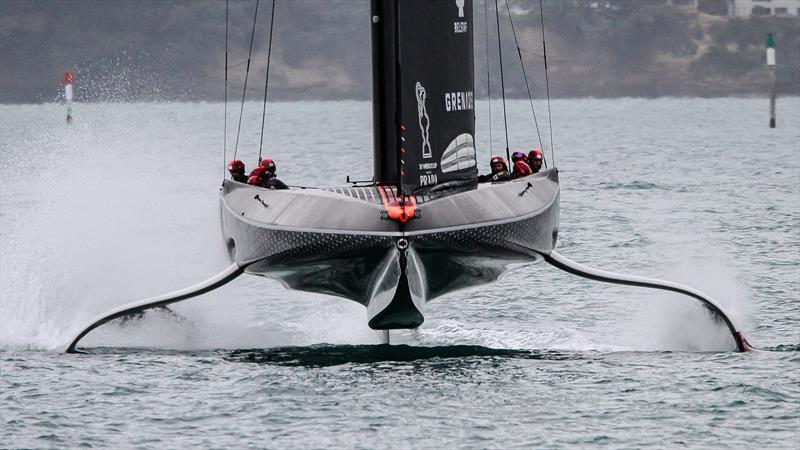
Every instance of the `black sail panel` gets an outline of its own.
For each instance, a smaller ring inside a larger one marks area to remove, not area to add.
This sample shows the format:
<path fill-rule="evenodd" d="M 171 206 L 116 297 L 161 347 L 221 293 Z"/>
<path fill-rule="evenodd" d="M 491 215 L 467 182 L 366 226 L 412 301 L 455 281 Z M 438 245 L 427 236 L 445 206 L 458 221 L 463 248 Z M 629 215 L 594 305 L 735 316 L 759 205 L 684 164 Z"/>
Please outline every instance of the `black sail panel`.
<path fill-rule="evenodd" d="M 400 178 L 401 190 L 406 196 L 421 188 L 457 180 L 469 182 L 477 182 L 477 167 L 475 158 L 474 137 L 475 124 L 474 105 L 473 16 L 472 0 L 397 0 L 397 32 L 399 68 L 398 86 L 400 125 Z"/>

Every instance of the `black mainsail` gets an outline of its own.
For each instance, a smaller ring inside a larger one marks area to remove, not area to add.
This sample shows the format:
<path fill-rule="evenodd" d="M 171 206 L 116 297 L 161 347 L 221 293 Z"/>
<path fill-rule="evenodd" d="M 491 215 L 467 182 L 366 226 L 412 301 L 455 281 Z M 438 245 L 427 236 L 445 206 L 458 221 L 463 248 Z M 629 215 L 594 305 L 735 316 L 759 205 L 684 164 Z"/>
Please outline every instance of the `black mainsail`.
<path fill-rule="evenodd" d="M 478 181 L 474 142 L 475 126 L 474 100 L 473 13 L 471 0 L 425 1 L 372 0 L 374 72 L 375 176 L 378 183 L 397 184 L 401 195 L 414 194 L 424 188 L 454 181 L 473 185 Z"/>

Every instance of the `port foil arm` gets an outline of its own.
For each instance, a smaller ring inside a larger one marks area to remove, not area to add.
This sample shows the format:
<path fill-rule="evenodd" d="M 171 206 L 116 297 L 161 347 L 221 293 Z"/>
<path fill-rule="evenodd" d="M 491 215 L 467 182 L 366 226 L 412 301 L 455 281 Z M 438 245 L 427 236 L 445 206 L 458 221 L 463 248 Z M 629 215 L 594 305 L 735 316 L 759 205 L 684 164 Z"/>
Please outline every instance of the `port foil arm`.
<path fill-rule="evenodd" d="M 245 267 L 234 263 L 221 272 L 202 282 L 189 287 L 164 294 L 139 300 L 117 307 L 98 316 L 87 326 L 81 329 L 64 345 L 57 350 L 69 353 L 77 353 L 76 347 L 80 340 L 93 330 L 107 322 L 126 315 L 164 306 L 200 295 L 221 287 L 236 278 L 244 272 Z"/>
<path fill-rule="evenodd" d="M 548 254 L 541 254 L 548 263 L 560 269 L 579 276 L 598 281 L 610 283 L 658 289 L 680 293 L 691 297 L 701 302 L 713 316 L 725 324 L 730 331 L 739 352 L 746 352 L 753 349 L 746 339 L 741 331 L 737 329 L 730 318 L 720 306 L 708 295 L 694 288 L 674 282 L 632 275 L 610 272 L 586 266 L 573 261 L 553 250 Z"/>

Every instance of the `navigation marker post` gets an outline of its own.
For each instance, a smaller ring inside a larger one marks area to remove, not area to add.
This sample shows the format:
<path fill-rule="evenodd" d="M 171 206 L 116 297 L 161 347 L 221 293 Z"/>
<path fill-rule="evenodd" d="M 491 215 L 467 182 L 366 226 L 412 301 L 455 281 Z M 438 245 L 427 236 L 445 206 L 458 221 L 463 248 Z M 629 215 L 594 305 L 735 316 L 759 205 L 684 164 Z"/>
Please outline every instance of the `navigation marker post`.
<path fill-rule="evenodd" d="M 770 117 L 769 128 L 776 128 L 776 115 L 775 111 L 776 97 L 776 83 L 775 64 L 776 60 L 775 56 L 774 39 L 772 33 L 769 33 L 766 44 L 767 66 L 770 79 Z"/>
<path fill-rule="evenodd" d="M 63 75 L 64 95 L 64 101 L 66 109 L 66 120 L 67 124 L 72 124 L 72 106 L 73 94 L 74 72 L 70 71 L 65 71 Z"/>

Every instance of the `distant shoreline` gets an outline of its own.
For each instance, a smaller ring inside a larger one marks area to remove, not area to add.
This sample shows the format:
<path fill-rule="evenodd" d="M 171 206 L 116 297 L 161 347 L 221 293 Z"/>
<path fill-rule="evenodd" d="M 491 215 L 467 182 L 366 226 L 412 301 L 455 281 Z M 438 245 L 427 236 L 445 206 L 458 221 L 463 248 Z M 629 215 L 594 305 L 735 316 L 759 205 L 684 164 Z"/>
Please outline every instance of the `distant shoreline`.
<path fill-rule="evenodd" d="M 550 98 L 755 98 L 768 95 L 769 77 L 766 66 L 765 44 L 768 34 L 774 35 L 777 60 L 776 85 L 779 96 L 800 95 L 800 28 L 797 17 L 733 17 L 723 8 L 710 12 L 712 2 L 724 6 L 724 1 L 699 2 L 662 0 L 545 1 Z M 107 2 L 30 2 L 5 0 L 0 12 L 5 34 L 0 41 L 0 104 L 39 104 L 58 99 L 63 71 L 75 72 L 75 100 L 84 102 L 105 101 L 209 101 L 223 98 L 225 74 L 225 3 L 182 0 L 149 3 L 145 9 L 135 0 Z M 368 1 L 325 0 L 330 8 L 313 8 L 313 2 L 282 2 L 269 79 L 269 101 L 369 100 L 372 90 L 371 46 Z M 503 33 L 506 98 L 528 98 L 514 44 L 519 47 L 532 93 L 538 98 L 546 91 L 539 8 L 512 11 L 518 42 Z M 229 45 L 228 100 L 241 99 L 249 34 L 243 24 L 252 23 L 252 3 L 231 1 L 231 33 Z M 487 91 L 487 66 L 492 68 L 491 94 L 500 93 L 496 33 L 483 34 L 485 19 L 478 1 L 474 39 L 474 97 L 483 99 Z M 263 22 L 256 34 L 247 98 L 262 99 L 266 72 L 266 45 Z M 153 33 L 142 32 L 147 24 L 159 24 Z M 487 52 L 485 42 L 493 42 L 494 48 Z"/>
<path fill-rule="evenodd" d="M 693 96 L 670 96 L 648 97 L 631 96 L 609 97 L 567 97 L 551 98 L 551 102 L 578 100 L 715 100 L 728 99 L 751 100 L 763 100 L 768 101 L 768 94 L 763 96 L 751 95 L 721 96 L 709 96 L 705 97 Z M 222 104 L 222 101 L 198 100 L 162 100 L 142 101 L 135 100 L 131 101 L 103 101 L 73 102 L 73 106 L 83 104 L 89 105 L 140 104 Z M 298 99 L 296 100 L 270 100 L 268 104 L 317 103 L 333 103 L 346 102 L 371 103 L 371 100 L 357 99 Z M 0 102 L 4 106 L 25 106 L 46 105 L 63 106 L 58 102 Z M 791 94 L 787 95 L 779 95 L 777 100 L 786 99 L 800 99 L 800 94 Z M 528 102 L 527 98 L 518 97 L 512 98 L 506 97 L 507 101 L 519 102 L 521 101 Z M 261 104 L 261 101 L 247 99 L 246 104 Z M 487 102 L 487 97 L 477 97 L 476 101 Z M 546 98 L 534 98 L 535 102 L 545 102 Z M 501 102 L 501 98 L 493 98 L 492 102 Z M 230 105 L 240 103 L 229 101 Z"/>

